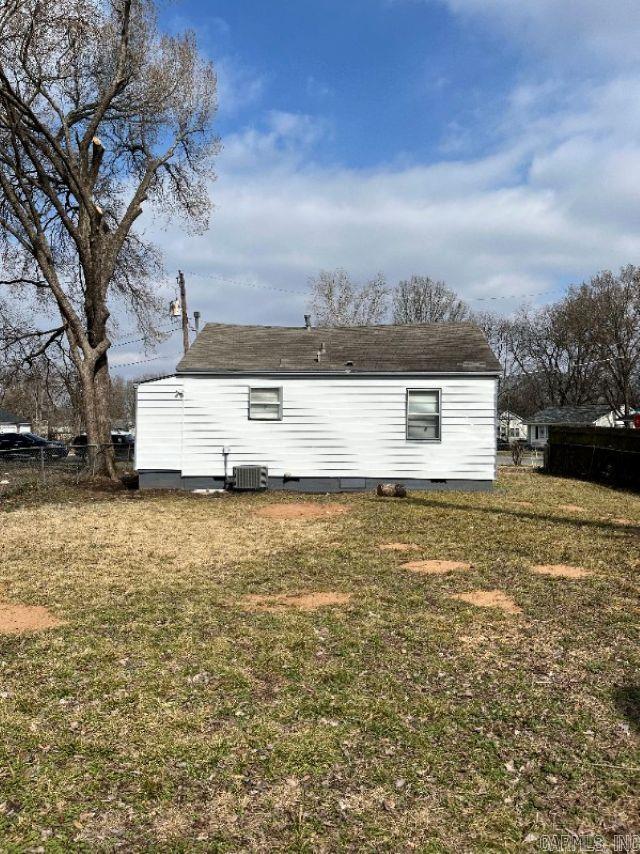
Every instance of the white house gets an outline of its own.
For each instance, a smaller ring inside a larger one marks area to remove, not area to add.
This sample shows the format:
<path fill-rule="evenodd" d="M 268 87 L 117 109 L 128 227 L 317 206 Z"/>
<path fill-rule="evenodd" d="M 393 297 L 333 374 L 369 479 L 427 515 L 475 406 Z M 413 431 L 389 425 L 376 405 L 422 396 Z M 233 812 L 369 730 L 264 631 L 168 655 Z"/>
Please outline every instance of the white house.
<path fill-rule="evenodd" d="M 615 412 L 606 404 L 590 404 L 583 405 L 556 407 L 549 407 L 539 411 L 532 416 L 527 423 L 528 431 L 528 441 L 534 447 L 543 448 L 548 443 L 549 427 L 553 425 L 564 426 L 589 426 L 614 427 L 622 424 L 617 417 Z"/>
<path fill-rule="evenodd" d="M 525 441 L 527 438 L 527 426 L 523 418 L 513 412 L 505 410 L 499 414 L 498 429 L 498 438 L 503 441 L 513 442 L 520 441 Z"/>
<path fill-rule="evenodd" d="M 32 423 L 25 419 L 17 417 L 5 409 L 0 408 L 0 433 L 22 433 L 31 432 Z"/>
<path fill-rule="evenodd" d="M 486 489 L 492 486 L 496 471 L 497 389 L 499 365 L 481 331 L 471 323 L 398 326 L 295 328 L 207 324 L 173 375 L 139 384 L 137 396 L 136 461 L 141 488 L 218 488 L 234 486 L 233 471 L 246 466 L 266 467 L 268 488 L 316 492 L 369 489 L 383 481 L 401 482 L 416 489 Z"/>

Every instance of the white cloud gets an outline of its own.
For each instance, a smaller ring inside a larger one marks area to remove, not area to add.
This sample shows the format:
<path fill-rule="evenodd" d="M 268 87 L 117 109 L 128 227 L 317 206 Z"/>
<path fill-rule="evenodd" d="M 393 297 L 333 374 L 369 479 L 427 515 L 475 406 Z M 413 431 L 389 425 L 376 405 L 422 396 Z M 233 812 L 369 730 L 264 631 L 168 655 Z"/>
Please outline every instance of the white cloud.
<path fill-rule="evenodd" d="M 483 21 L 499 28 L 503 34 L 549 53 L 568 65 L 584 61 L 584 53 L 588 52 L 591 58 L 600 57 L 603 61 L 621 66 L 635 65 L 637 61 L 637 34 L 640 28 L 640 4 L 635 0 L 436 0 L 447 5 L 453 13 L 467 17 L 474 22 Z"/>
<path fill-rule="evenodd" d="M 242 109 L 257 103 L 264 93 L 266 81 L 265 77 L 248 68 L 236 59 L 229 56 L 224 56 L 216 60 L 215 65 L 218 81 L 218 98 L 220 112 L 225 115 L 232 115 Z"/>
<path fill-rule="evenodd" d="M 313 160 L 314 145 L 324 128 L 308 117 L 273 113 L 265 130 L 250 129 L 227 140 L 213 194 L 217 207 L 209 233 L 201 237 L 183 237 L 173 230 L 161 236 L 170 267 L 188 266 L 193 273 L 212 272 L 278 287 L 305 290 L 308 277 L 323 267 L 345 266 L 362 278 L 382 269 L 392 281 L 416 271 L 444 278 L 466 298 L 536 293 L 607 267 L 637 260 L 640 254 L 640 145 L 628 131 L 640 122 L 640 80 L 629 81 L 626 117 L 618 124 L 609 111 L 618 94 L 615 83 L 592 94 L 579 111 L 541 118 L 534 115 L 527 127 L 523 105 L 513 136 L 492 156 L 474 160 L 365 171 L 321 165 Z M 192 303 L 208 319 L 244 322 L 299 322 L 305 300 L 270 291 L 250 290 L 192 276 Z"/>

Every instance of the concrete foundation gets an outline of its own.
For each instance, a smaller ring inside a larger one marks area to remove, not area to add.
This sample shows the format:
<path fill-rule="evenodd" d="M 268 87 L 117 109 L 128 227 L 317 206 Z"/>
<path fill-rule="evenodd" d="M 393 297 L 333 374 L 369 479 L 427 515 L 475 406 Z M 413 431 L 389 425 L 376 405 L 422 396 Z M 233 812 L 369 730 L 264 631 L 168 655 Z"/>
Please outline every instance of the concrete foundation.
<path fill-rule="evenodd" d="M 308 477 L 298 478 L 268 477 L 268 490 L 283 490 L 304 493 L 324 493 L 372 491 L 381 483 L 402 483 L 408 490 L 427 491 L 490 491 L 495 483 L 491 480 L 449 479 L 445 480 L 437 479 L 386 478 L 320 477 L 316 478 Z M 147 470 L 139 472 L 139 483 L 142 490 L 157 489 L 180 490 L 191 491 L 197 489 L 220 489 L 224 487 L 224 478 L 220 476 L 184 476 L 178 471 Z"/>

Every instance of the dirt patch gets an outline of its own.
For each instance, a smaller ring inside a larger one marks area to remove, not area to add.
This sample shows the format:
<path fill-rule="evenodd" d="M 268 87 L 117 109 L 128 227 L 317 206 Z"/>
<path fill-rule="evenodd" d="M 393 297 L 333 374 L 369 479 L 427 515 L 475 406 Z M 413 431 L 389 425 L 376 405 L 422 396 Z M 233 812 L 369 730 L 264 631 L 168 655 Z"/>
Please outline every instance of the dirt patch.
<path fill-rule="evenodd" d="M 267 505 L 261 508 L 257 511 L 257 515 L 263 518 L 275 520 L 318 519 L 335 517 L 346 512 L 348 508 L 344 505 L 336 503 L 329 503 L 323 504 L 311 502 L 296 502 L 298 503 L 286 504 L 275 503 Z"/>
<path fill-rule="evenodd" d="M 401 552 L 405 552 L 412 551 L 419 548 L 419 546 L 412 544 L 396 542 L 390 543 L 382 543 L 378 545 L 379 550 L 384 550 Z"/>
<path fill-rule="evenodd" d="M 522 613 L 522 609 L 516 604 L 514 600 L 502 591 L 498 590 L 486 590 L 484 591 L 475 591 L 467 593 L 453 594 L 451 598 L 481 607 L 496 608 L 511 614 L 518 614 Z"/>
<path fill-rule="evenodd" d="M 317 592 L 294 595 L 275 594 L 271 595 L 250 595 L 243 598 L 242 605 L 246 610 L 277 613 L 291 608 L 304 611 L 313 611 L 324 607 L 348 604 L 351 598 L 351 594 L 332 592 Z"/>
<path fill-rule="evenodd" d="M 25 632 L 35 632 L 57 627 L 63 625 L 62 621 L 57 618 L 45 607 L 13 604 L 0 602 L 0 634 L 19 634 Z"/>
<path fill-rule="evenodd" d="M 531 567 L 534 573 L 556 577 L 572 578 L 576 579 L 585 577 L 592 574 L 584 568 L 570 565 L 559 564 L 557 565 L 538 565 Z"/>
<path fill-rule="evenodd" d="M 401 568 L 409 570 L 416 573 L 425 574 L 443 574 L 454 571 L 466 571 L 471 568 L 471 564 L 464 562 L 441 560 L 421 560 L 417 561 L 412 561 L 402 564 Z"/>
<path fill-rule="evenodd" d="M 517 501 L 519 502 L 515 502 L 515 506 L 517 506 L 523 508 L 532 508 L 535 506 L 533 502 L 529 501 Z"/>
<path fill-rule="evenodd" d="M 558 509 L 568 512 L 573 513 L 579 513 L 586 512 L 584 507 L 578 505 L 570 504 L 561 504 Z"/>
<path fill-rule="evenodd" d="M 624 518 L 615 518 L 610 521 L 615 525 L 623 527 L 629 527 L 636 528 L 640 527 L 640 523 L 630 519 Z"/>

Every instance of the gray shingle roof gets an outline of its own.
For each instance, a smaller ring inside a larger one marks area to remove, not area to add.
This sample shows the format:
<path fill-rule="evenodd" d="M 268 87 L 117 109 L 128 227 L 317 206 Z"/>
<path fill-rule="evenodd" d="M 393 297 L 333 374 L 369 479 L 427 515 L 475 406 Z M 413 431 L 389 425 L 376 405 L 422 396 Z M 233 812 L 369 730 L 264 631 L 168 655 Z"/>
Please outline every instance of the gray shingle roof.
<path fill-rule="evenodd" d="M 0 423 L 9 424 L 16 424 L 24 423 L 23 421 L 12 413 L 7 410 L 0 407 Z"/>
<path fill-rule="evenodd" d="M 582 405 L 558 407 L 549 407 L 539 411 L 532 416 L 527 423 L 536 424 L 591 424 L 604 415 L 610 412 L 611 408 L 605 404 L 590 404 L 586 405 Z"/>
<path fill-rule="evenodd" d="M 500 367 L 481 330 L 471 323 L 366 326 L 358 327 L 281 327 L 210 324 L 205 326 L 188 352 L 176 367 L 179 373 L 201 372 L 224 373 L 269 372 L 306 372 L 313 373 L 336 372 L 366 373 L 373 372 L 432 372 L 499 373 Z M 318 351 L 322 351 L 318 361 Z"/>

